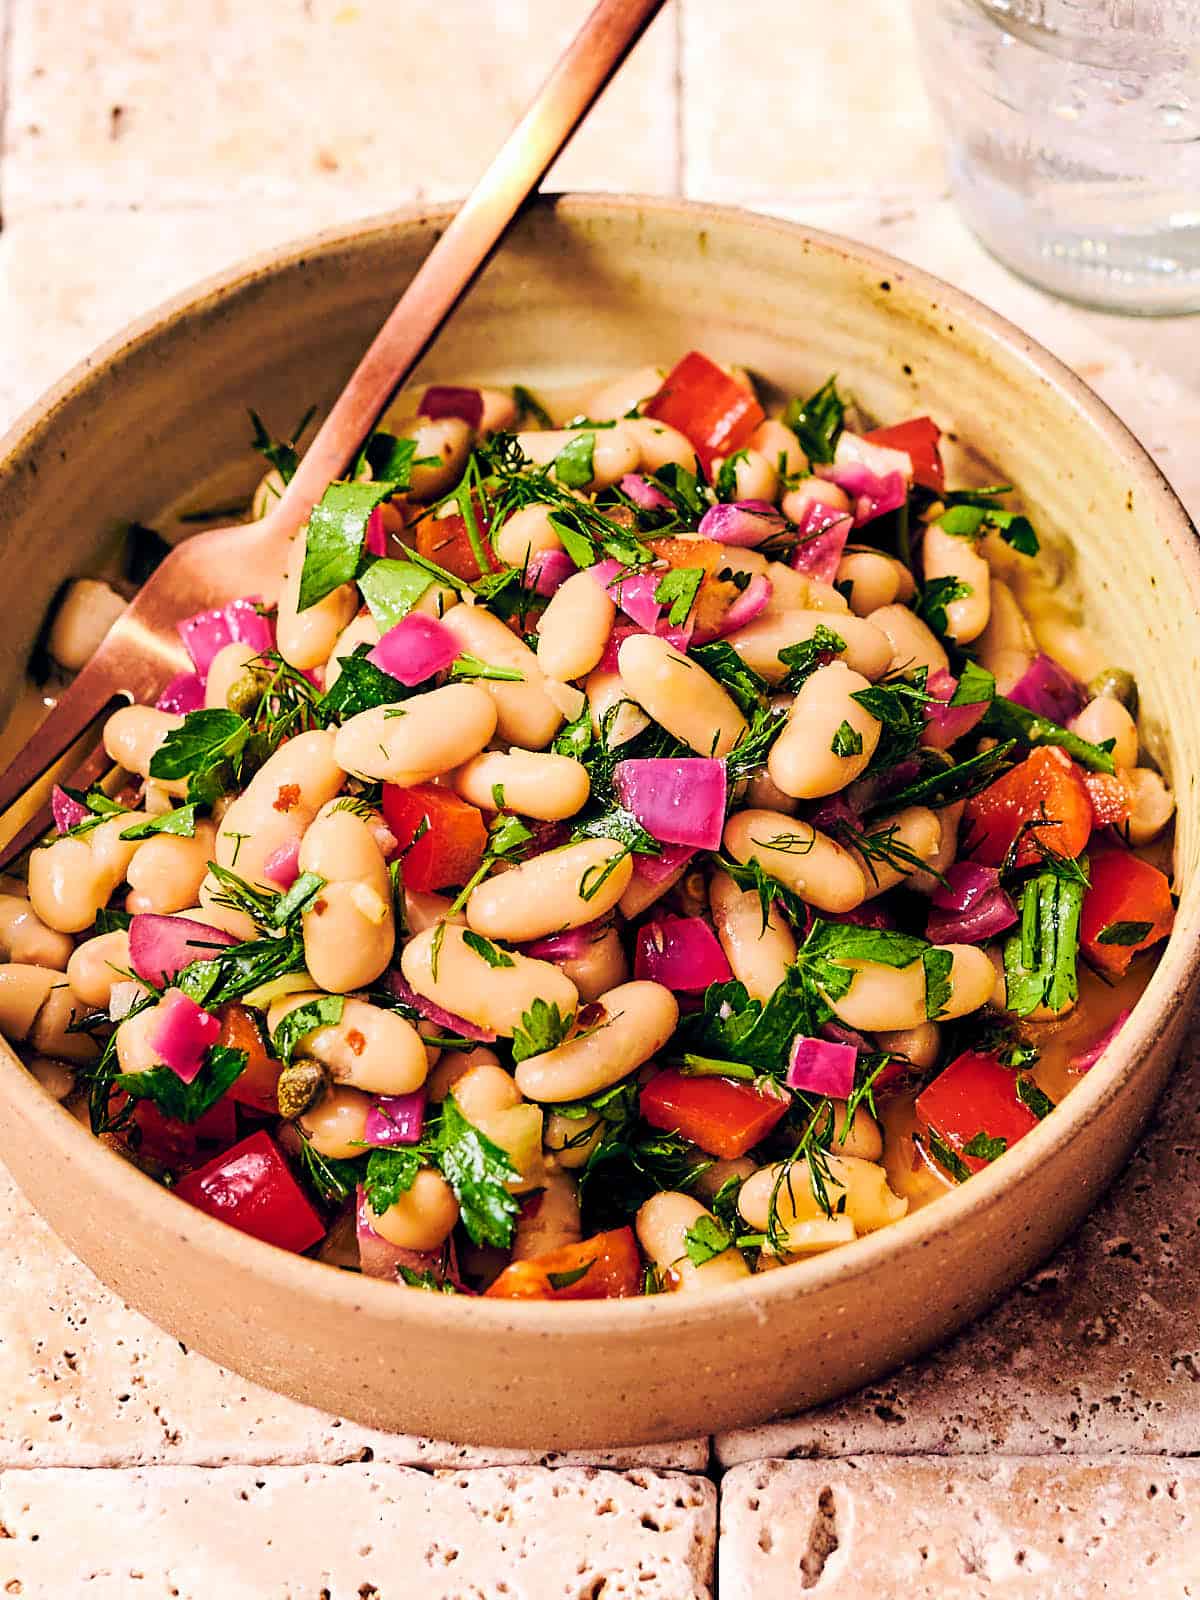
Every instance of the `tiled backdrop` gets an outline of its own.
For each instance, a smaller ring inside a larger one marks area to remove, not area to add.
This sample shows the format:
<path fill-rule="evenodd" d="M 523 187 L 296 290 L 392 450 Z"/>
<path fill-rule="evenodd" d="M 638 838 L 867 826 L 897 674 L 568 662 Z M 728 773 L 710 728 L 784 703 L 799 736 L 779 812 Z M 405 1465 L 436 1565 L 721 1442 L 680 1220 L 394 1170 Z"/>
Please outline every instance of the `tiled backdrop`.
<path fill-rule="evenodd" d="M 1198 1452 L 1196 1290 L 1200 1280 L 1200 1113 L 1185 1062 L 1153 1130 L 1117 1188 L 1075 1240 L 997 1312 L 932 1358 L 851 1400 L 757 1430 L 704 1440 L 556 1463 L 377 1434 L 255 1390 L 178 1345 L 117 1302 L 63 1250 L 5 1181 L 0 1195 L 0 1592 L 30 1596 L 490 1596 L 707 1596 L 714 1593 L 719 1474 L 721 1594 L 767 1600 L 810 1587 L 829 1597 L 1200 1595 L 1200 1488 L 1188 1456 Z M 466 189 L 586 10 L 586 0 L 249 0 L 4 0 L 0 262 L 0 422 L 7 423 L 53 379 L 131 316 L 244 254 L 310 229 Z M 763 208 L 852 233 L 940 272 L 1021 322 L 1086 376 L 1138 432 L 1193 507 L 1199 506 L 1200 320 L 1146 323 L 1072 310 L 1011 279 L 977 250 L 949 209 L 902 0 L 673 0 L 554 174 L 557 185 L 679 194 Z"/>

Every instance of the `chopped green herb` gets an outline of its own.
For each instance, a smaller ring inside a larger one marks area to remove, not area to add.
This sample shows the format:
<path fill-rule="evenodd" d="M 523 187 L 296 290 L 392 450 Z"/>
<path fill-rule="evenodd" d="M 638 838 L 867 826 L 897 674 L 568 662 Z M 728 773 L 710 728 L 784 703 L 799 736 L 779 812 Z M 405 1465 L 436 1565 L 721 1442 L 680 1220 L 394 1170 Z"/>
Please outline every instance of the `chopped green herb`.
<path fill-rule="evenodd" d="M 207 1049 L 200 1073 L 188 1084 L 166 1065 L 135 1073 L 118 1073 L 113 1081 L 117 1087 L 136 1099 L 150 1099 L 165 1115 L 189 1124 L 194 1123 L 216 1103 L 241 1074 L 247 1063 L 247 1052 L 214 1044 Z"/>
<path fill-rule="evenodd" d="M 382 632 L 386 632 L 410 613 L 434 580 L 431 574 L 412 561 L 381 558 L 373 561 L 358 578 L 358 585 L 372 617 Z"/>
<path fill-rule="evenodd" d="M 541 429 L 552 429 L 554 425 L 550 415 L 532 392 L 524 386 L 517 384 L 512 386 L 511 393 L 518 412 L 518 420 L 523 421 L 531 418 Z"/>
<path fill-rule="evenodd" d="M 1078 735 L 1002 696 L 996 695 L 980 725 L 980 731 L 1005 739 L 1017 739 L 1029 746 L 1053 745 L 1062 748 L 1071 758 L 1090 770 L 1110 774 L 1116 770 L 1111 750 L 1083 739 Z"/>
<path fill-rule="evenodd" d="M 458 1198 L 463 1224 L 474 1243 L 507 1247 L 511 1242 L 518 1203 L 506 1186 L 519 1176 L 506 1153 L 465 1118 L 451 1093 L 444 1100 L 436 1137 L 437 1160 L 443 1174 Z"/>
<path fill-rule="evenodd" d="M 766 705 L 769 693 L 769 684 L 759 674 L 745 664 L 734 648 L 726 640 L 715 640 L 704 644 L 690 646 L 689 657 L 726 689 L 744 715 L 752 715 Z"/>
<path fill-rule="evenodd" d="M 1022 886 L 1017 903 L 1020 916 L 1019 929 L 1004 942 L 1004 964 L 1007 990 L 1006 1010 L 1024 1017 L 1044 1007 L 1056 1013 L 1066 1009 L 1078 996 L 1077 965 L 1079 920 L 1086 883 L 1052 869 L 1039 872 Z"/>
<path fill-rule="evenodd" d="M 971 1176 L 970 1168 L 942 1137 L 931 1128 L 927 1135 L 930 1152 L 939 1165 L 958 1183 L 966 1182 Z"/>
<path fill-rule="evenodd" d="M 295 1050 L 305 1037 L 322 1027 L 339 1024 L 343 1016 L 345 1001 L 342 995 L 325 995 L 292 1009 L 281 1019 L 272 1036 L 272 1050 L 275 1056 L 286 1065 L 290 1064 Z"/>
<path fill-rule="evenodd" d="M 713 1216 L 703 1215 L 684 1233 L 684 1244 L 688 1260 L 695 1266 L 699 1267 L 714 1259 L 732 1247 L 733 1239 L 723 1224 Z"/>
<path fill-rule="evenodd" d="M 418 1271 L 399 1262 L 396 1269 L 400 1280 L 409 1287 L 428 1292 L 446 1295 L 455 1295 L 462 1292 L 448 1277 L 440 1277 L 430 1269 Z"/>
<path fill-rule="evenodd" d="M 160 834 L 192 838 L 195 834 L 196 804 L 192 803 L 137 823 L 121 832 L 120 839 L 129 841 L 145 839 Z"/>
<path fill-rule="evenodd" d="M 989 527 L 996 529 L 1004 541 L 1019 552 L 1032 557 L 1038 554 L 1040 546 L 1037 536 L 1030 522 L 1025 516 L 989 506 L 960 503 L 948 508 L 938 519 L 938 523 L 946 533 L 972 540 L 981 538 Z"/>
<path fill-rule="evenodd" d="M 513 1030 L 513 1065 L 556 1047 L 567 1038 L 574 1024 L 574 1013 L 569 1013 L 564 1017 L 557 1004 L 547 1002 L 539 997 L 534 1000 L 530 1009 L 522 1014 L 520 1025 Z"/>
<path fill-rule="evenodd" d="M 1136 946 L 1146 939 L 1152 931 L 1153 924 L 1145 921 L 1117 921 L 1106 926 L 1096 937 L 1096 943 L 1103 945 Z"/>
<path fill-rule="evenodd" d="M 955 602 L 969 597 L 974 592 L 971 585 L 956 578 L 947 576 L 934 578 L 925 583 L 914 607 L 915 614 L 928 625 L 935 634 L 942 638 L 947 636 L 949 628 L 947 607 Z"/>
<path fill-rule="evenodd" d="M 737 486 L 737 468 L 740 463 L 748 461 L 750 452 L 743 448 L 724 458 L 718 471 L 714 487 L 718 501 L 730 502 L 738 499 Z"/>
<path fill-rule="evenodd" d="M 797 692 L 807 678 L 820 666 L 825 664 L 820 657 L 841 654 L 847 649 L 845 640 L 824 624 L 818 624 L 810 638 L 779 650 L 778 659 L 789 669 L 781 687 L 793 693 Z"/>
<path fill-rule="evenodd" d="M 525 682 L 525 674 L 516 669 L 501 667 L 484 661 L 469 653 L 462 653 L 450 666 L 449 677 L 455 680 L 471 680 L 480 679 L 515 682 Z"/>
<path fill-rule="evenodd" d="M 837 441 L 843 429 L 845 405 L 838 391 L 834 374 L 807 401 L 801 402 L 798 397 L 792 400 L 784 411 L 782 420 L 796 435 L 810 462 L 814 464 L 830 464 L 834 459 Z"/>
<path fill-rule="evenodd" d="M 327 1204 L 340 1204 L 353 1194 L 363 1175 L 363 1159 L 337 1159 L 321 1155 L 306 1137 L 301 1136 L 299 1163 L 301 1175 L 321 1201 Z"/>
<path fill-rule="evenodd" d="M 557 1272 L 552 1271 L 547 1273 L 547 1280 L 549 1287 L 556 1291 L 560 1291 L 568 1288 L 581 1281 L 595 1266 L 597 1257 L 593 1257 L 578 1267 Z"/>
<path fill-rule="evenodd" d="M 922 957 L 926 980 L 925 1013 L 928 1020 L 936 1022 L 943 1014 L 953 992 L 950 977 L 953 965 L 953 953 L 949 950 L 934 947 L 924 951 Z"/>
<path fill-rule="evenodd" d="M 390 483 L 350 483 L 338 481 L 330 484 L 319 503 L 310 512 L 306 535 L 305 553 L 297 602 L 297 611 L 307 610 L 339 587 L 355 580 L 363 553 L 367 523 L 374 508 L 392 493 Z"/>
<path fill-rule="evenodd" d="M 381 1215 L 400 1200 L 412 1187 L 422 1166 L 427 1164 L 422 1146 L 396 1146 L 372 1149 L 368 1157 L 364 1181 L 364 1191 L 368 1204 L 375 1215 Z"/>
<path fill-rule="evenodd" d="M 577 434 L 560 450 L 551 463 L 551 468 L 555 477 L 567 488 L 583 489 L 590 486 L 594 477 L 594 457 L 595 433 L 585 431 Z"/>
<path fill-rule="evenodd" d="M 992 1137 L 982 1130 L 974 1135 L 963 1147 L 963 1154 L 983 1160 L 990 1164 L 1007 1151 L 1007 1139 L 1001 1136 Z"/>
<path fill-rule="evenodd" d="M 409 697 L 414 692 L 367 658 L 371 646 L 362 642 L 351 655 L 340 657 L 340 669 L 336 680 L 318 702 L 318 714 L 326 724 L 345 721 L 363 711 L 380 706 L 391 706 Z"/>
<path fill-rule="evenodd" d="M 988 703 L 994 699 L 996 690 L 995 678 L 988 670 L 969 658 L 963 665 L 956 689 L 948 703 L 952 707 Z"/>
<path fill-rule="evenodd" d="M 848 758 L 862 754 L 864 746 L 862 734 L 844 720 L 834 733 L 830 748 L 832 753 L 840 758 Z"/>
<path fill-rule="evenodd" d="M 660 604 L 669 606 L 668 621 L 672 626 L 680 626 L 686 621 L 705 578 L 705 569 L 694 567 L 669 569 L 660 580 L 654 592 L 654 600 Z"/>
<path fill-rule="evenodd" d="M 482 936 L 470 930 L 465 930 L 462 935 L 464 944 L 492 968 L 506 968 L 515 966 L 513 957 Z"/>
<path fill-rule="evenodd" d="M 299 456 L 297 448 L 298 442 L 316 411 L 315 405 L 304 414 L 287 442 L 275 440 L 268 431 L 259 415 L 253 410 L 248 411 L 255 432 L 251 442 L 252 448 L 264 456 L 272 468 L 276 470 L 285 485 L 290 482 L 298 466 Z"/>
<path fill-rule="evenodd" d="M 1055 1109 L 1055 1104 L 1029 1076 L 1023 1075 L 1018 1077 L 1016 1085 L 1017 1098 L 1041 1121 Z"/>

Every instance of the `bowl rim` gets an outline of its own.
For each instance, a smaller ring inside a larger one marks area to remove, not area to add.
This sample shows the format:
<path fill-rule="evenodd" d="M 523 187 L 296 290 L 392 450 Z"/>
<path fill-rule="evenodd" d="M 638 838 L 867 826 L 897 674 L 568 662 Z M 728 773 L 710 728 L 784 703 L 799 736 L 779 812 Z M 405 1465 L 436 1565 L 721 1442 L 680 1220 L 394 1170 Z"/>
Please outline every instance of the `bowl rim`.
<path fill-rule="evenodd" d="M 886 1255 L 916 1253 L 971 1214 L 984 1214 L 1033 1166 L 1070 1144 L 1089 1120 L 1122 1093 L 1162 1031 L 1162 1022 L 1185 1004 L 1200 966 L 1200 872 L 1180 900 L 1174 931 L 1115 1048 L 1077 1084 L 1054 1114 L 981 1173 L 885 1228 L 783 1272 L 755 1275 L 745 1282 L 709 1287 L 702 1294 L 642 1296 L 630 1301 L 520 1302 L 499 1299 L 398 1293 L 392 1284 L 339 1270 L 266 1244 L 189 1206 L 179 1204 L 155 1181 L 112 1153 L 37 1083 L 6 1043 L 0 1052 L 4 1093 L 27 1123 L 103 1191 L 114 1187 L 147 1232 L 170 1232 L 179 1245 L 254 1274 L 265 1290 L 319 1296 L 349 1317 L 366 1312 L 374 1321 L 413 1324 L 416 1331 L 476 1331 L 485 1336 L 523 1334 L 541 1340 L 590 1335 L 637 1338 L 710 1320 L 716 1311 L 740 1308 L 760 1318 L 798 1294 L 849 1287 L 870 1276 Z M 650 212 L 713 230 L 734 222 L 856 264 L 929 294 L 933 309 L 953 312 L 1056 390 L 1105 441 L 1149 500 L 1157 502 L 1166 542 L 1200 611 L 1200 537 L 1173 488 L 1125 423 L 1068 367 L 1015 324 L 948 282 L 866 244 L 800 223 L 730 206 L 648 195 L 549 193 L 538 196 L 533 208 L 579 220 Z M 457 208 L 417 205 L 311 233 L 252 255 L 169 298 L 110 337 L 22 412 L 0 441 L 0 474 L 7 470 L 67 402 L 123 357 L 200 309 L 231 298 L 252 284 L 303 264 L 304 259 L 414 227 L 443 227 Z"/>

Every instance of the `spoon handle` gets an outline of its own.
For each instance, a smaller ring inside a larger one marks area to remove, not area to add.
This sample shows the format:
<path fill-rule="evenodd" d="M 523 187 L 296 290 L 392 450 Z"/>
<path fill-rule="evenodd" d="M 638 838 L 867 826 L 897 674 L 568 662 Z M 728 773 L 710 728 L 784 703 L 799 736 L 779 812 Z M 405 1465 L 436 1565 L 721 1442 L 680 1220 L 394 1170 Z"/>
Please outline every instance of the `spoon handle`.
<path fill-rule="evenodd" d="M 662 5 L 663 0 L 600 0 L 452 222 L 427 256 L 358 365 L 312 441 L 272 518 L 298 526 L 332 480 L 344 472 L 393 392 L 403 384 L 502 239 L 505 232 Z"/>

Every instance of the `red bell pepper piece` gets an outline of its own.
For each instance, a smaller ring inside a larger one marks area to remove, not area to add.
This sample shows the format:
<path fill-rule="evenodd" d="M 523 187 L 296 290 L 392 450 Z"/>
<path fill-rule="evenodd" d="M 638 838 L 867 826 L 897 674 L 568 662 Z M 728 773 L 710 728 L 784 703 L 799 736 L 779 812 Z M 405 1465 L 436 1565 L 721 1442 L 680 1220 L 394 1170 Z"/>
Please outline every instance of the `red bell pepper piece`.
<path fill-rule="evenodd" d="M 741 1157 L 775 1127 L 789 1109 L 789 1098 L 721 1077 L 690 1077 L 675 1069 L 668 1069 L 656 1075 L 643 1089 L 639 1103 L 642 1117 L 651 1127 L 677 1132 L 709 1154 L 726 1159 Z"/>
<path fill-rule="evenodd" d="M 750 391 L 699 351 L 691 351 L 677 363 L 645 408 L 645 416 L 664 422 L 682 432 L 696 450 L 705 473 L 711 477 L 713 459 L 727 456 L 744 446 L 766 416 Z"/>
<path fill-rule="evenodd" d="M 1025 833 L 1016 855 L 1016 867 L 1034 866 L 1043 858 L 1038 844 L 1066 857 L 1077 858 L 1087 844 L 1093 825 L 1092 809 L 1080 769 L 1056 745 L 1036 748 L 1027 758 L 967 802 L 963 818 L 965 853 L 983 865 L 1000 866 L 1024 824 L 1032 822 L 1043 824 Z"/>
<path fill-rule="evenodd" d="M 487 834 L 480 811 L 449 789 L 429 784 L 405 788 L 384 784 L 382 801 L 385 817 L 402 850 L 408 852 L 403 855 L 403 879 L 407 887 L 420 893 L 465 883 L 480 862 L 487 844 Z M 423 823 L 428 825 L 419 838 L 415 838 Z"/>
<path fill-rule="evenodd" d="M 1132 787 L 1124 773 L 1119 770 L 1113 774 L 1085 772 L 1083 776 L 1083 782 L 1088 794 L 1092 809 L 1094 826 L 1100 828 L 1107 826 L 1121 827 L 1127 823 L 1132 812 L 1134 795 Z"/>
<path fill-rule="evenodd" d="M 1090 887 L 1084 897 L 1080 921 L 1080 943 L 1083 954 L 1093 966 L 1110 979 L 1124 976 L 1134 955 L 1150 947 L 1170 933 L 1174 922 L 1174 910 L 1168 879 L 1158 868 L 1121 848 L 1094 852 L 1089 859 Z M 1117 942 L 1105 942 L 1105 931 L 1118 935 Z"/>
<path fill-rule="evenodd" d="M 244 1050 L 248 1059 L 243 1071 L 226 1092 L 226 1098 L 268 1114 L 278 1114 L 277 1086 L 283 1063 L 270 1055 L 258 1024 L 249 1009 L 233 1001 L 219 1008 L 221 1031 L 218 1042 L 222 1046 Z"/>
<path fill-rule="evenodd" d="M 951 1062 L 919 1095 L 914 1106 L 919 1124 L 939 1135 L 973 1173 L 989 1164 L 986 1158 L 964 1153 L 967 1145 L 980 1133 L 991 1139 L 1004 1138 L 1008 1149 L 1035 1126 L 1039 1118 L 1017 1097 L 1017 1076 L 993 1055 L 968 1050 Z"/>
<path fill-rule="evenodd" d="M 467 522 L 458 511 L 439 517 L 425 516 L 415 526 L 413 537 L 417 552 L 455 576 L 472 582 L 480 578 L 483 574 Z M 493 572 L 500 570 L 500 563 L 491 546 L 487 521 L 477 508 L 475 520 L 477 537 L 485 558 L 487 570 Z"/>
<path fill-rule="evenodd" d="M 262 1241 L 299 1253 L 324 1238 L 325 1226 L 288 1168 L 280 1149 L 266 1132 L 260 1130 L 178 1181 L 175 1192 L 195 1207 Z"/>
<path fill-rule="evenodd" d="M 939 450 L 941 431 L 931 418 L 923 416 L 899 424 L 870 431 L 863 436 L 866 440 L 879 445 L 907 453 L 912 463 L 912 481 L 940 495 L 944 489 L 944 469 Z"/>
<path fill-rule="evenodd" d="M 629 1297 L 640 1293 L 642 1278 L 641 1261 L 632 1228 L 624 1227 L 508 1265 L 486 1291 L 486 1297 L 545 1300 L 581 1300 Z"/>

